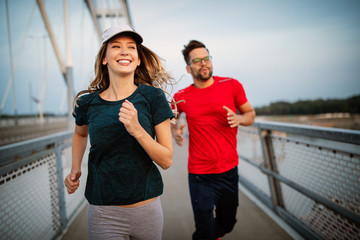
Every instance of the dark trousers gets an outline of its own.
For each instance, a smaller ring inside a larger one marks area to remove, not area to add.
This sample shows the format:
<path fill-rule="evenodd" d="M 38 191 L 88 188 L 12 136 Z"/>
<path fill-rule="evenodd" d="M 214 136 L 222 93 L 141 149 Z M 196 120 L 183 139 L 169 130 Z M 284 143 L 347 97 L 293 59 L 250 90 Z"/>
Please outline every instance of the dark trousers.
<path fill-rule="evenodd" d="M 236 167 L 226 172 L 219 174 L 193 174 L 189 173 L 189 187 L 195 222 L 196 231 L 193 235 L 193 240 L 198 239 L 214 240 L 219 237 L 223 236 L 227 233 L 231 232 L 236 222 L 236 215 L 238 204 L 238 171 Z"/>

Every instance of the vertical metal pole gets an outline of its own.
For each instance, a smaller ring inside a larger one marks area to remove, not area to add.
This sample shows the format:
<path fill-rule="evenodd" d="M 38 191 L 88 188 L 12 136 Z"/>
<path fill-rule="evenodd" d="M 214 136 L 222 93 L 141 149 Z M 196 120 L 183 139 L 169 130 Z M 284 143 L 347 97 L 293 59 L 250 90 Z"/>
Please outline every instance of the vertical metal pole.
<path fill-rule="evenodd" d="M 67 67 L 71 67 L 72 65 L 72 59 L 71 48 L 70 35 L 69 18 L 69 7 L 68 0 L 64 0 L 64 13 L 65 29 L 66 53 L 66 65 Z"/>
<path fill-rule="evenodd" d="M 8 34 L 9 52 L 10 63 L 12 83 L 13 96 L 14 106 L 15 121 L 15 125 L 19 124 L 18 123 L 17 108 L 16 99 L 16 95 L 14 74 L 14 70 L 12 54 L 12 44 L 11 40 L 10 21 L 8 4 L 8 0 L 5 1 L 6 7 L 7 26 Z"/>
<path fill-rule="evenodd" d="M 266 166 L 265 167 L 275 173 L 278 173 L 277 165 L 275 160 L 275 156 L 271 139 L 271 131 L 269 130 L 263 130 L 259 128 L 259 132 L 262 148 L 263 154 L 263 158 L 264 156 Z M 281 189 L 280 184 L 278 180 L 271 176 L 268 176 L 268 179 L 270 187 L 273 206 L 274 211 L 276 211 L 276 207 L 279 206 L 283 207 L 284 206 Z"/>
<path fill-rule="evenodd" d="M 65 194 L 65 190 L 63 181 L 64 177 L 63 171 L 62 156 L 62 144 L 60 141 L 55 144 L 56 161 L 57 177 L 58 193 L 59 201 L 60 219 L 61 227 L 62 231 L 64 231 L 66 227 L 67 222 L 66 209 Z"/>
<path fill-rule="evenodd" d="M 44 77 L 44 81 L 41 90 L 41 97 L 42 111 L 46 113 L 48 109 L 47 108 L 47 101 L 45 101 L 46 92 L 48 80 L 48 73 L 47 58 L 47 54 L 46 41 L 47 35 L 44 35 L 43 41 L 44 40 L 43 44 L 44 50 L 44 70 L 45 68 Z M 44 122 L 44 119 L 43 120 Z"/>
<path fill-rule="evenodd" d="M 73 128 L 74 125 L 73 122 L 72 114 L 74 94 L 73 79 L 72 57 L 71 50 L 70 32 L 69 21 L 69 13 L 68 0 L 64 0 L 64 16 L 65 20 L 66 48 L 66 71 L 65 76 L 67 84 L 68 109 L 67 120 L 67 127 L 69 130 Z"/>
<path fill-rule="evenodd" d="M 67 129 L 69 129 L 69 130 L 74 128 L 74 120 L 72 116 L 73 106 L 74 93 L 73 84 L 73 68 L 71 67 L 66 67 L 66 72 L 67 88 L 68 104 L 67 123 Z"/>

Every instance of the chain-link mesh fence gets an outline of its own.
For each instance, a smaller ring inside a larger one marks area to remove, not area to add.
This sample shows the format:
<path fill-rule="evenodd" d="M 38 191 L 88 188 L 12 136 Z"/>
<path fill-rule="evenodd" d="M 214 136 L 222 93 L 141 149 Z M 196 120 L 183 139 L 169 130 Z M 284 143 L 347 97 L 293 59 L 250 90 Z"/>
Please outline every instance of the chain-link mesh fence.
<path fill-rule="evenodd" d="M 75 194 L 71 195 L 66 194 L 63 184 L 64 175 L 70 173 L 71 161 L 71 140 L 72 134 L 63 132 L 63 135 L 58 135 L 54 138 L 50 137 L 42 138 L 40 144 L 36 139 L 19 144 L 12 148 L 11 145 L 0 148 L 1 160 L 0 193 L 0 239 L 8 240 L 13 239 L 52 239 L 60 235 L 71 219 L 85 201 L 83 194 L 85 184 L 79 185 L 81 186 Z M 84 177 L 86 176 L 86 160 L 83 164 Z M 81 182 L 86 182 L 82 176 Z"/>
<path fill-rule="evenodd" d="M 239 134 L 238 147 L 240 158 L 239 171 L 240 179 L 245 179 L 246 184 L 250 186 L 252 191 L 256 194 L 260 191 L 270 197 L 278 195 L 282 201 L 278 203 L 288 214 L 307 229 L 315 237 L 325 239 L 360 239 L 360 227 L 358 223 L 360 216 L 360 149 L 358 143 L 351 143 L 351 139 L 346 143 L 334 140 L 322 139 L 320 134 L 317 138 L 288 133 L 285 128 L 280 132 L 267 129 L 261 129 L 268 131 L 267 139 L 263 139 L 263 144 L 261 144 L 262 133 L 257 128 L 255 123 L 255 128 L 240 128 Z M 285 182 L 280 181 L 280 188 L 271 193 L 267 176 L 260 169 L 264 166 L 275 174 L 298 185 L 303 190 L 295 189 Z M 337 210 L 326 204 L 328 200 Z M 269 152 L 258 155 L 263 150 Z M 324 203 L 317 201 L 324 198 Z M 358 131 L 351 132 L 360 135 Z M 271 170 L 270 166 L 277 166 Z M 320 129 L 325 132 L 326 136 L 326 129 Z M 318 199 L 312 198 L 313 194 Z M 303 235 L 309 237 L 308 233 Z M 301 232 L 302 227 L 298 230 Z M 263 146 L 267 143 L 267 147 Z M 271 165 L 268 161 L 272 161 Z"/>

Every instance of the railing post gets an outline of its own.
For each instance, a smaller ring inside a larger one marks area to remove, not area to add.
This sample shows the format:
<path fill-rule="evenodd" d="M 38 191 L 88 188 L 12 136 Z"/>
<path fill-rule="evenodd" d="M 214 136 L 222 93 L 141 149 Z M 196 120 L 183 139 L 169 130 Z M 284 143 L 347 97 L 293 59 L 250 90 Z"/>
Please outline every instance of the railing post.
<path fill-rule="evenodd" d="M 261 166 L 260 169 L 262 168 L 266 168 L 271 171 L 275 173 L 279 173 L 278 172 L 274 151 L 273 146 L 271 139 L 271 131 L 269 130 L 264 130 L 260 128 L 259 129 L 259 134 L 261 142 L 262 150 L 264 161 L 265 166 Z M 274 177 L 267 174 L 270 188 L 273 207 L 274 211 L 276 211 L 276 207 L 279 206 L 283 207 L 284 206 L 281 189 L 280 184 L 280 182 L 275 178 Z"/>
<path fill-rule="evenodd" d="M 59 203 L 60 219 L 62 232 L 66 228 L 67 220 L 66 211 L 65 192 L 63 180 L 64 178 L 63 171 L 62 156 L 62 152 L 63 146 L 61 142 L 57 142 L 55 145 L 56 157 L 57 180 L 58 190 Z"/>

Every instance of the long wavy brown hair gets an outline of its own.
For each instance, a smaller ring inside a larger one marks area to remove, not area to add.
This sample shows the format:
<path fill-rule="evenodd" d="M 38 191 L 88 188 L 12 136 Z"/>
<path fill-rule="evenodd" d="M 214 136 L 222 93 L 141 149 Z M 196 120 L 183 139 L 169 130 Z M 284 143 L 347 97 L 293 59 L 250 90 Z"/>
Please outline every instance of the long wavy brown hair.
<path fill-rule="evenodd" d="M 170 95 L 165 90 L 167 86 L 174 85 L 173 81 L 173 77 L 166 71 L 161 61 L 162 59 L 155 53 L 148 48 L 141 44 L 137 44 L 137 49 L 141 64 L 135 70 L 134 78 L 134 82 L 136 85 L 141 84 L 149 85 L 160 88 L 167 94 Z M 108 42 L 102 43 L 102 45 L 98 53 L 95 64 L 95 77 L 88 87 L 88 89 L 80 91 L 75 97 L 74 100 L 75 106 L 77 100 L 82 94 L 105 90 L 109 87 L 110 81 L 107 66 L 102 64 L 103 58 L 105 57 L 107 48 Z"/>

